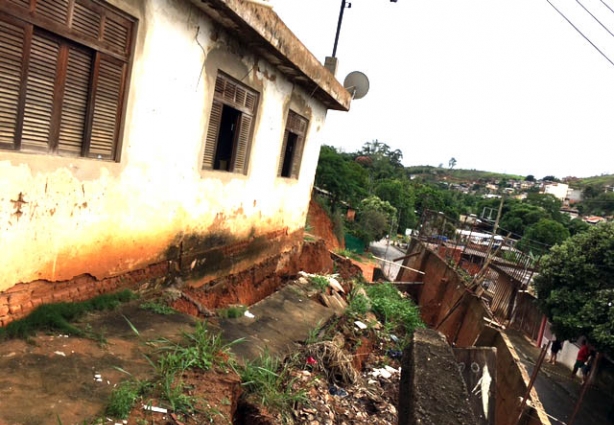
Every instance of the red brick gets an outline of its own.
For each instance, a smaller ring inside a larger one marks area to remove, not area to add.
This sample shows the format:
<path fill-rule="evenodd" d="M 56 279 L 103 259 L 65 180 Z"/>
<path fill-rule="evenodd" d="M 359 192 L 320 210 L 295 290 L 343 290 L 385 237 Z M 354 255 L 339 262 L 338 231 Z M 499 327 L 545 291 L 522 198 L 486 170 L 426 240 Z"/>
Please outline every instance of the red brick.
<path fill-rule="evenodd" d="M 21 314 L 22 310 L 21 305 L 10 305 L 9 307 L 9 311 L 11 315 L 17 315 Z"/>
<path fill-rule="evenodd" d="M 14 293 L 9 296 L 8 304 L 11 305 L 15 305 L 22 304 L 25 302 L 29 301 L 31 298 L 31 293 L 28 291 L 22 291 L 24 292 Z"/>

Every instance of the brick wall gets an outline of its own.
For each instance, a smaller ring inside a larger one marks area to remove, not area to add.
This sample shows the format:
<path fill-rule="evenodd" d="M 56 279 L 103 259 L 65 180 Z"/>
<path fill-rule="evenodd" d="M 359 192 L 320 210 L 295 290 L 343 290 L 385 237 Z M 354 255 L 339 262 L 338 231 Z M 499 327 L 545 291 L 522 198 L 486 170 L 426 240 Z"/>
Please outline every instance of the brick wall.
<path fill-rule="evenodd" d="M 185 280 L 190 287 L 205 289 L 208 295 L 203 297 L 205 306 L 216 308 L 216 303 L 227 303 L 239 302 L 250 304 L 263 298 L 273 292 L 281 282 L 280 276 L 296 274 L 302 267 L 302 263 L 332 268 L 332 261 L 325 246 L 306 249 L 313 254 L 302 259 L 302 231 L 288 234 L 284 231 L 276 231 L 252 240 L 235 242 L 221 247 L 197 253 L 191 252 L 132 271 L 119 275 L 99 280 L 89 274 L 81 275 L 69 280 L 54 282 L 43 280 L 17 284 L 0 294 L 0 326 L 4 326 L 12 321 L 25 317 L 41 304 L 84 301 L 99 295 L 127 288 L 135 288 L 144 283 L 155 282 L 159 283 L 178 276 Z M 220 267 L 219 263 L 207 268 L 211 259 L 223 258 L 222 262 L 233 265 L 228 267 Z M 318 256 L 326 258 L 313 261 Z M 193 266 L 198 263 L 203 263 L 201 267 Z M 323 250 L 323 255 L 317 254 Z"/>

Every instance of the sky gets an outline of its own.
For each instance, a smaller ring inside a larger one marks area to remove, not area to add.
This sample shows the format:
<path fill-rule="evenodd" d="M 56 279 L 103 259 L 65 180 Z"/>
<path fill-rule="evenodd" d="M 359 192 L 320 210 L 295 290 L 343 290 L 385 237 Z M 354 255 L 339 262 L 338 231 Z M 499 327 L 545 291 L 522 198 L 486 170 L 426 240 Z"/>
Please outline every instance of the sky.
<path fill-rule="evenodd" d="M 351 0 L 352 7 L 345 9 L 337 53 L 339 64 L 337 77 L 341 82 L 350 71 L 362 71 L 369 77 L 370 91 L 364 98 L 353 100 L 350 112 L 329 111 L 323 134 L 323 142 L 347 152 L 357 151 L 366 142 L 375 139 L 403 152 L 403 165 L 447 165 L 452 156 L 457 160 L 456 168 L 502 172 L 540 178 L 547 175 L 584 177 L 614 173 L 614 63 L 614 0 L 488 0 L 399 0 L 395 3 L 388 0 Z M 270 0 L 278 15 L 320 61 L 332 53 L 341 0 Z M 603 55 L 555 10 L 554 5 L 602 51 Z"/>

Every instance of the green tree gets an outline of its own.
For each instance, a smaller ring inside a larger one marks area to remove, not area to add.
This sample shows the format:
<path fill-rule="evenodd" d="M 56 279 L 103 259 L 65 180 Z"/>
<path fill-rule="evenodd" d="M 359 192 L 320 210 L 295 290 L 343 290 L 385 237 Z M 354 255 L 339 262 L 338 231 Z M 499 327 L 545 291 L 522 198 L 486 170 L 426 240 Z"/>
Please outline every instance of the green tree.
<path fill-rule="evenodd" d="M 315 179 L 315 185 L 331 193 L 331 208 L 334 212 L 339 201 L 344 200 L 356 205 L 365 194 L 368 180 L 367 172 L 349 157 L 345 157 L 332 146 L 323 145 L 321 149 Z"/>
<path fill-rule="evenodd" d="M 570 236 L 568 229 L 560 223 L 552 219 L 544 218 L 526 228 L 524 235 L 518 243 L 518 248 L 525 252 L 532 252 L 533 254 L 540 255 L 546 254 L 552 246 L 561 243 Z"/>
<path fill-rule="evenodd" d="M 571 235 L 573 236 L 579 233 L 581 233 L 587 231 L 590 227 L 590 225 L 578 218 L 576 218 L 572 220 L 571 219 L 567 227 Z"/>
<path fill-rule="evenodd" d="M 535 179 L 534 175 L 528 175 L 525 177 L 525 181 L 534 182 L 535 182 L 536 179 Z"/>
<path fill-rule="evenodd" d="M 450 170 L 454 168 L 454 167 L 457 163 L 457 161 L 453 156 L 449 161 L 449 166 Z"/>
<path fill-rule="evenodd" d="M 412 187 L 405 181 L 398 179 L 386 179 L 379 182 L 375 188 L 375 194 L 381 199 L 388 202 L 397 209 L 399 216 L 399 229 L 412 228 L 417 224 L 417 218 L 414 211 L 415 207 L 415 197 Z"/>
<path fill-rule="evenodd" d="M 367 245 L 372 241 L 380 239 L 390 232 L 390 228 L 396 224 L 396 218 L 397 210 L 389 202 L 381 200 L 378 196 L 370 196 L 361 201 L 356 225 L 355 232 Z"/>
<path fill-rule="evenodd" d="M 525 203 L 543 208 L 549 217 L 557 221 L 560 221 L 561 215 L 560 210 L 562 206 L 562 202 L 552 194 L 529 193 L 524 201 Z"/>
<path fill-rule="evenodd" d="M 610 223 L 592 227 L 586 232 L 579 233 L 552 249 L 549 255 L 545 256 L 541 264 L 541 271 L 534 281 L 540 304 L 551 322 L 557 335 L 563 338 L 574 338 L 585 335 L 599 350 L 614 354 L 614 277 L 614 224 Z"/>

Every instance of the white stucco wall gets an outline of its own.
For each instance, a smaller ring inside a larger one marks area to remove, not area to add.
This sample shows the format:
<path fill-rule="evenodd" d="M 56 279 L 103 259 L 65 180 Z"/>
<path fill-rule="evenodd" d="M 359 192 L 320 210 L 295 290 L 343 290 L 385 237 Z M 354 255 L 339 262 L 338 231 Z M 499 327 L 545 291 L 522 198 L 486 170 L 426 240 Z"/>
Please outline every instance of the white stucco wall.
<path fill-rule="evenodd" d="M 0 151 L 0 266 L 0 291 L 20 282 L 29 282 L 37 279 L 64 280 L 85 273 L 100 277 L 122 273 L 162 259 L 169 244 L 182 234 L 206 234 L 211 231 L 228 232 L 241 238 L 287 227 L 289 232 L 301 229 L 304 224 L 320 146 L 320 134 L 327 110 L 301 89 L 288 81 L 269 64 L 254 56 L 213 26 L 206 16 L 186 0 L 144 0 L 140 2 L 112 0 L 113 4 L 140 20 L 129 87 L 120 161 L 115 163 L 84 159 Z M 200 170 L 216 66 L 258 91 L 260 96 L 247 175 Z M 276 178 L 285 121 L 289 107 L 310 119 L 299 180 Z M 25 203 L 17 210 L 20 194 Z"/>
<path fill-rule="evenodd" d="M 568 184 L 558 183 L 553 183 L 544 186 L 544 194 L 551 194 L 561 201 L 565 200 L 567 196 L 568 188 Z"/>

